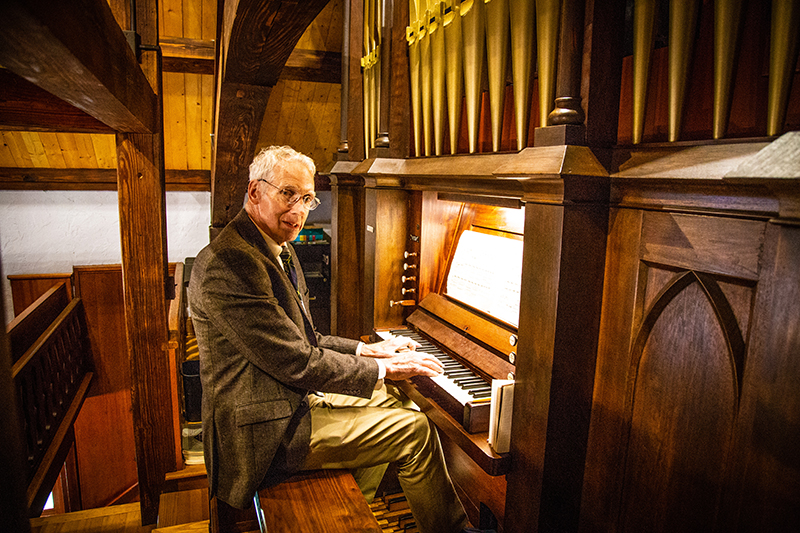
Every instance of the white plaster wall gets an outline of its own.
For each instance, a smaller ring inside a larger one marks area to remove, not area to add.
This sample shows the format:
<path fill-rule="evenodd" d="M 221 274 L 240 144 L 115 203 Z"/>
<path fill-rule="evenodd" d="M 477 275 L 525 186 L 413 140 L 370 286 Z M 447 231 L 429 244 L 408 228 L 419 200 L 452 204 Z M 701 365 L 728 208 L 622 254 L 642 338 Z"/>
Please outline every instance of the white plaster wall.
<path fill-rule="evenodd" d="M 0 258 L 2 262 L 2 273 L 5 319 L 7 324 L 13 317 L 10 286 L 7 276 L 15 274 L 71 273 L 73 265 L 121 264 L 121 254 L 117 195 L 115 191 L 0 191 Z M 166 192 L 166 205 L 168 261 L 177 262 L 196 255 L 199 250 L 208 243 L 210 219 L 210 192 Z"/>

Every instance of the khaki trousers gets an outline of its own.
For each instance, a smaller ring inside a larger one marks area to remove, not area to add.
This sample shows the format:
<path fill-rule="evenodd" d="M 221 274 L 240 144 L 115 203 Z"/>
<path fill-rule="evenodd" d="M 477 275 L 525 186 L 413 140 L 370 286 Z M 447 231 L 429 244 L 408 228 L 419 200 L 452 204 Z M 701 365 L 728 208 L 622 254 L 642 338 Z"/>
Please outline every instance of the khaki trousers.
<path fill-rule="evenodd" d="M 392 386 L 384 387 L 367 399 L 335 394 L 326 394 L 322 397 L 309 395 L 312 427 L 310 449 L 304 466 L 306 470 L 349 468 L 370 502 L 389 462 L 397 462 L 399 481 L 421 533 L 458 533 L 468 525 L 467 517 L 457 496 L 446 468 L 437 432 L 425 415 L 419 412 L 414 405 Z"/>

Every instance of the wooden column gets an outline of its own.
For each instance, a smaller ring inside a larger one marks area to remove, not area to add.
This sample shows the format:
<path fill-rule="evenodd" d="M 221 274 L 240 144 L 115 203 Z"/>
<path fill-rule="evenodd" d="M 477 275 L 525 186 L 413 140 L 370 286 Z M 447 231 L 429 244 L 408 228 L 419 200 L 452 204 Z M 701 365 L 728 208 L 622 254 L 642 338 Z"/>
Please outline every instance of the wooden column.
<path fill-rule="evenodd" d="M 0 485 L 0 516 L 3 522 L 3 527 L 15 532 L 28 533 L 30 528 L 25 500 L 25 488 L 27 484 L 24 465 L 26 464 L 22 430 L 18 414 L 16 393 L 11 376 L 12 357 L 5 329 L 0 330 L 0 403 L 3 407 L 0 413 L 0 432 L 3 436 L 3 445 L 0 449 L 0 470 L 3 476 L 3 481 Z M 0 298 L 0 313 L 4 313 L 4 298 Z M 4 293 L 0 287 L 0 296 Z M 0 276 L 3 271 L 0 266 Z"/>
<path fill-rule="evenodd" d="M 530 159 L 529 168 L 540 168 L 541 172 L 520 180 L 525 189 L 525 239 L 521 293 L 526 296 L 521 301 L 511 446 L 512 466 L 507 476 L 507 491 L 504 529 L 506 533 L 553 532 L 577 532 L 583 481 L 583 469 L 588 439 L 602 295 L 608 215 L 608 180 L 606 172 L 586 147 L 565 146 L 527 149 L 519 154 Z"/>
<path fill-rule="evenodd" d="M 170 413 L 171 407 L 169 366 L 166 352 L 168 337 L 166 302 L 167 272 L 166 231 L 161 78 L 161 58 L 156 52 L 144 50 L 141 59 L 142 68 L 156 94 L 158 124 L 153 134 L 117 133 L 118 200 L 119 204 L 126 328 L 132 383 L 131 387 L 133 419 L 139 486 L 142 524 L 155 524 L 158 517 L 159 500 L 166 470 L 175 467 L 172 451 L 174 443 Z M 158 40 L 157 5 L 155 0 L 140 0 L 137 5 L 137 26 L 143 46 L 155 46 Z"/>

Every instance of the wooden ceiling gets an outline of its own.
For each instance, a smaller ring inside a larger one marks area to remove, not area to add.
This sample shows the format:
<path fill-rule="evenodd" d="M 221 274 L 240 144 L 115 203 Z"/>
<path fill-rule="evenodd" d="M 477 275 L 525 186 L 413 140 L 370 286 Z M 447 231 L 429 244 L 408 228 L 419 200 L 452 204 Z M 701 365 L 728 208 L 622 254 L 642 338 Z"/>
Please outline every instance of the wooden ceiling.
<path fill-rule="evenodd" d="M 289 144 L 313 157 L 322 171 L 331 168 L 339 139 L 340 57 L 342 38 L 342 0 L 316 0 L 298 3 L 275 0 L 228 0 L 219 6 L 216 0 L 160 0 L 159 5 L 159 42 L 163 57 L 163 114 L 166 190 L 212 190 L 216 225 L 223 224 L 236 207 L 239 187 L 243 192 L 242 170 L 257 149 L 270 144 Z M 0 68 L 0 189 L 75 189 L 114 190 L 116 186 L 116 151 L 113 126 L 50 94 L 41 83 L 33 84 L 9 70 Z M 228 65 L 222 78 L 221 104 L 215 117 L 215 60 L 218 30 L 224 37 L 223 57 Z M 241 108 L 231 112 L 230 102 L 240 103 L 242 91 L 258 94 L 257 112 L 242 122 Z M 129 29 L 128 0 L 107 0 L 121 29 Z M 67 17 L 63 26 L 75 28 L 88 23 L 85 19 Z M 219 129 L 215 121 L 220 117 L 230 127 Z M 242 126 L 248 127 L 246 143 L 242 144 Z M 218 29 L 218 11 L 226 13 L 219 22 L 227 22 Z M 115 124 L 132 132 L 139 126 Z M 218 154 L 215 160 L 213 136 L 216 132 Z M 81 32 L 71 31 L 77 41 Z"/>

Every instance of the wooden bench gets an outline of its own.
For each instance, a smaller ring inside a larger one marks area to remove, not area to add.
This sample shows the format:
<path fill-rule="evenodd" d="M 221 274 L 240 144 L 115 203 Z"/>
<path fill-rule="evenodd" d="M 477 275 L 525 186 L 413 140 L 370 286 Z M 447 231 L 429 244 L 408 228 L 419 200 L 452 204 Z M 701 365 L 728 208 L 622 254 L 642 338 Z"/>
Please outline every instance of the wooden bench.
<path fill-rule="evenodd" d="M 46 292 L 14 320 L 7 328 L 13 363 L 11 375 L 17 399 L 18 416 L 26 455 L 27 490 L 26 501 L 29 516 L 35 517 L 40 515 L 74 440 L 73 424 L 86 397 L 92 378 L 92 353 L 82 303 L 78 298 L 70 300 L 65 283 L 60 283 Z"/>
<path fill-rule="evenodd" d="M 258 492 L 263 514 L 269 533 L 293 533 L 302 532 L 325 533 L 378 533 L 382 531 L 351 474 L 345 470 L 322 470 L 300 473 L 278 485 Z M 212 497 L 210 511 L 211 533 L 227 533 L 259 530 L 254 507 L 243 511 L 231 507 Z"/>

